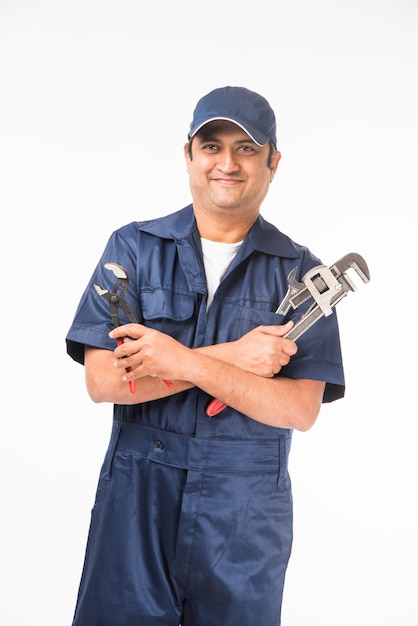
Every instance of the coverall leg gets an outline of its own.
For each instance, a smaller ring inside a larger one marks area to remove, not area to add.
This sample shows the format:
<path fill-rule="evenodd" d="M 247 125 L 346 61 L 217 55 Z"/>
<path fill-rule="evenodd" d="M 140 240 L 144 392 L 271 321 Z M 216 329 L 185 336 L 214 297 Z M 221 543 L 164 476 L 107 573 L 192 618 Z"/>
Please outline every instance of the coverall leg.
<path fill-rule="evenodd" d="M 85 561 L 73 626 L 217 626 L 279 626 L 284 579 L 292 542 L 292 501 L 287 469 L 286 443 L 270 442 L 269 450 L 277 446 L 275 461 L 264 461 L 261 443 L 258 457 L 252 441 L 245 446 L 231 442 L 203 442 L 196 453 L 194 439 L 160 431 L 142 428 L 134 424 L 116 425 L 102 469 L 93 511 Z M 199 468 L 197 461 L 203 450 L 206 461 Z M 187 460 L 190 468 L 175 467 Z"/>

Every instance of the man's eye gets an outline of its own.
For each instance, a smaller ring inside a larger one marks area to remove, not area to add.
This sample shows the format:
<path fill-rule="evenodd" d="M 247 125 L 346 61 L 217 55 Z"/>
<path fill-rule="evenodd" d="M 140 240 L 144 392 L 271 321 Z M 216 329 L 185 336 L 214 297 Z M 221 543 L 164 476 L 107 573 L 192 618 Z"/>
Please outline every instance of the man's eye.
<path fill-rule="evenodd" d="M 238 148 L 242 151 L 247 152 L 251 152 L 255 149 L 251 146 L 245 145 Z"/>
<path fill-rule="evenodd" d="M 205 149 L 210 150 L 216 150 L 217 148 L 218 147 L 214 144 L 206 144 L 202 147 Z"/>

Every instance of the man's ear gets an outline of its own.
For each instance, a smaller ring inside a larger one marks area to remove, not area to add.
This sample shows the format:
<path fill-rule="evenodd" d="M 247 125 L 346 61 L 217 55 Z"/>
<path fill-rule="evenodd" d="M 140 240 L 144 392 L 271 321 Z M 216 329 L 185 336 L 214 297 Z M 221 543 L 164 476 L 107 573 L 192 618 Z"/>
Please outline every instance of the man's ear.
<path fill-rule="evenodd" d="M 277 150 L 272 156 L 271 160 L 270 169 L 270 182 L 272 182 L 280 161 L 281 157 L 281 153 Z"/>
<path fill-rule="evenodd" d="M 189 142 L 185 143 L 184 146 L 184 154 L 186 161 L 186 162 L 187 167 L 192 160 L 191 143 L 191 141 L 190 140 Z"/>

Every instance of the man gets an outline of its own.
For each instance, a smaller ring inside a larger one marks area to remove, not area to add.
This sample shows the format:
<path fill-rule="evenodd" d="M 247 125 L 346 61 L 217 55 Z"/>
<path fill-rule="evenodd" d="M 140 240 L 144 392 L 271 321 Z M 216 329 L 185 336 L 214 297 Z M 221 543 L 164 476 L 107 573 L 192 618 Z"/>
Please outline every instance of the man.
<path fill-rule="evenodd" d="M 67 337 L 68 353 L 85 366 L 87 389 L 93 401 L 114 403 L 114 423 L 110 442 L 101 471 L 73 626 L 259 626 L 279 626 L 284 579 L 292 542 L 292 496 L 287 466 L 293 428 L 305 431 L 315 423 L 321 404 L 344 396 L 344 379 L 336 314 L 321 319 L 295 343 L 284 337 L 302 311 L 293 312 L 286 319 L 275 313 L 286 292 L 288 273 L 297 266 L 299 279 L 321 260 L 266 222 L 258 213 L 279 165 L 274 112 L 263 96 L 241 87 L 224 87 L 208 93 L 197 104 L 184 150 L 193 204 L 166 217 L 128 224 L 113 233 L 83 295 Z M 110 290 L 115 279 L 104 264 L 116 263 L 124 267 L 130 279 L 126 297 L 139 323 L 132 323 L 121 314 L 122 325 L 113 330 L 107 300 L 96 293 L 94 283 Z M 224 410 L 212 415 L 213 398 L 225 404 Z"/>

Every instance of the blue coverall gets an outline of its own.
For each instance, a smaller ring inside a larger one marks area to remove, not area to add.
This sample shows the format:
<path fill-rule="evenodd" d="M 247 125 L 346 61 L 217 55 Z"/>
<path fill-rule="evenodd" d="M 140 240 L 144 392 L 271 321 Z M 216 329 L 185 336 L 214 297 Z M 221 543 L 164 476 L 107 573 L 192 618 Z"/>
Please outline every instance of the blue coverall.
<path fill-rule="evenodd" d="M 166 398 L 134 405 L 115 405 L 112 435 L 99 478 L 73 626 L 279 626 L 284 580 L 292 543 L 292 499 L 288 462 L 292 431 L 262 424 L 229 407 L 212 419 L 204 412 L 212 397 L 196 388 Z M 279 324 L 301 317 L 302 307 L 285 319 L 274 312 L 287 291 L 287 274 L 297 265 L 299 279 L 320 260 L 259 216 L 216 292 L 208 314 L 206 304 L 207 290 L 199 235 L 191 205 L 168 216 L 148 221 L 128 224 L 113 233 L 81 299 L 66 340 L 70 357 L 83 364 L 85 345 L 112 350 L 116 343 L 107 336 L 112 327 L 107 301 L 95 292 L 93 282 L 111 290 L 115 278 L 103 265 L 112 261 L 126 268 L 131 282 L 126 297 L 140 322 L 171 335 L 186 346 L 195 347 L 233 341 L 258 326 Z M 336 312 L 320 320 L 298 340 L 298 352 L 277 375 L 293 378 L 308 378 L 326 381 L 323 402 L 330 402 L 344 396 L 344 377 Z"/>

